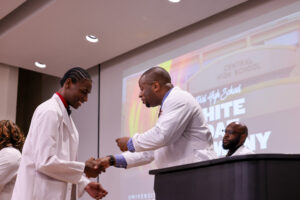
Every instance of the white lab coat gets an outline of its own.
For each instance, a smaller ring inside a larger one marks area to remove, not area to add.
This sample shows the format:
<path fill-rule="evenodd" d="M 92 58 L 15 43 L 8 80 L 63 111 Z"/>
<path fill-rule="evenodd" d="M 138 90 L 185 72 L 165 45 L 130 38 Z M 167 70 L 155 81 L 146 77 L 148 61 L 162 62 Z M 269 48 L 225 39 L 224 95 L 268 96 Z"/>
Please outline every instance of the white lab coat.
<path fill-rule="evenodd" d="M 85 164 L 81 162 L 76 162 L 78 148 L 79 136 L 72 119 L 68 115 L 66 109 L 58 96 L 55 93 L 52 98 L 38 106 L 33 115 L 28 135 L 25 142 L 22 154 L 22 158 L 15 186 L 13 193 L 12 200 L 70 200 L 71 198 L 71 194 L 72 184 L 77 184 L 78 186 L 77 194 L 82 194 L 86 185 L 90 182 L 84 175 L 84 170 Z"/>
<path fill-rule="evenodd" d="M 213 149 L 213 141 L 212 136 L 204 119 L 201 107 L 192 95 L 187 92 L 182 90 L 178 87 L 174 87 L 169 94 L 163 103 L 160 116 L 155 126 L 146 132 L 139 134 L 135 134 L 132 138 L 133 144 L 136 152 L 134 153 L 127 152 L 123 153 L 127 163 L 127 168 L 133 167 L 149 163 L 154 160 L 157 168 L 161 168 L 184 164 L 216 158 L 217 156 Z"/>
<path fill-rule="evenodd" d="M 255 153 L 243 145 L 239 147 L 231 156 L 245 155 L 249 154 L 253 154 Z"/>
<path fill-rule="evenodd" d="M 12 147 L 7 147 L 0 150 L 0 200 L 10 200 L 11 198 L 14 187 L 17 174 L 17 173 L 21 159 L 21 154 L 19 150 Z"/>

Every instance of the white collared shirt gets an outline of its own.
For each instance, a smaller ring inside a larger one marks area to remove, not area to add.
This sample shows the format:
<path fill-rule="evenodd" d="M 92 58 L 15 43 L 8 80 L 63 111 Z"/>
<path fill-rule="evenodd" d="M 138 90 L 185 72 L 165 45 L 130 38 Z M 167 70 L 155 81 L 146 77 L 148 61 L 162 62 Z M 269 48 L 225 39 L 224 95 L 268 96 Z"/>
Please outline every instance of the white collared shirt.
<path fill-rule="evenodd" d="M 245 155 L 250 154 L 254 154 L 256 153 L 252 151 L 243 145 L 239 147 L 231 156 Z"/>

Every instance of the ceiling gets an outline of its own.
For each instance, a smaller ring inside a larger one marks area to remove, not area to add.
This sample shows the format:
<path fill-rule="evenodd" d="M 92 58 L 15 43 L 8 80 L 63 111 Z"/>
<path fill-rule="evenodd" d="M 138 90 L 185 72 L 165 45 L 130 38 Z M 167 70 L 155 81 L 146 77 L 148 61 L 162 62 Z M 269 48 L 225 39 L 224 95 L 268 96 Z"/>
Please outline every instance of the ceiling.
<path fill-rule="evenodd" d="M 109 60 L 148 43 L 206 18 L 248 0 L 183 0 L 179 3 L 171 3 L 167 0 L 90 0 L 86 1 L 80 0 L 66 0 L 62 1 L 56 0 L 0 0 L 0 63 L 36 71 L 55 76 L 62 76 L 65 71 L 70 68 L 76 66 L 82 67 L 86 69 Z M 100 38 L 98 43 L 89 43 L 85 38 L 86 35 L 94 35 Z M 34 64 L 35 60 L 48 66 L 44 69 L 39 69 Z"/>

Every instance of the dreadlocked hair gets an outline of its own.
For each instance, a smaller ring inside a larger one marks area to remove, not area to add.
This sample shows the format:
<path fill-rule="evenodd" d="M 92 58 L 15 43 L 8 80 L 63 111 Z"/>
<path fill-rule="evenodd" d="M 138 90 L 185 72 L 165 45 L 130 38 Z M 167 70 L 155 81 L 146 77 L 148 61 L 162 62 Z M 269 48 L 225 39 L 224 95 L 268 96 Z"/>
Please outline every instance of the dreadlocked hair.
<path fill-rule="evenodd" d="M 24 146 L 25 137 L 22 131 L 21 130 L 13 121 L 9 120 L 1 120 L 0 123 L 0 150 L 6 147 L 11 147 L 11 146 L 17 149 L 21 152 L 22 152 L 23 144 Z"/>
<path fill-rule="evenodd" d="M 69 78 L 71 79 L 72 83 L 75 83 L 83 79 L 86 80 L 91 80 L 91 78 L 88 72 L 84 69 L 79 67 L 74 67 L 76 68 L 73 68 L 67 71 L 64 76 L 60 81 L 61 88 L 64 85 L 65 81 Z"/>

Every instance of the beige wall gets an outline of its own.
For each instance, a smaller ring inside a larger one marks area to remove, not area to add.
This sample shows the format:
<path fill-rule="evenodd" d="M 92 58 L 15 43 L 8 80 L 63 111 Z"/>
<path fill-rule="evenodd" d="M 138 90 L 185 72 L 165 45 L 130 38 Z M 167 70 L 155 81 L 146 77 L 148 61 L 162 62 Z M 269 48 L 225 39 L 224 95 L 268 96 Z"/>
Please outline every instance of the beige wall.
<path fill-rule="evenodd" d="M 9 119 L 15 121 L 16 117 L 16 105 L 17 101 L 18 83 L 18 68 L 16 67 L 9 66 L 4 64 L 0 64 L 0 92 L 1 96 L 0 101 L 0 120 L 7 119 Z"/>

